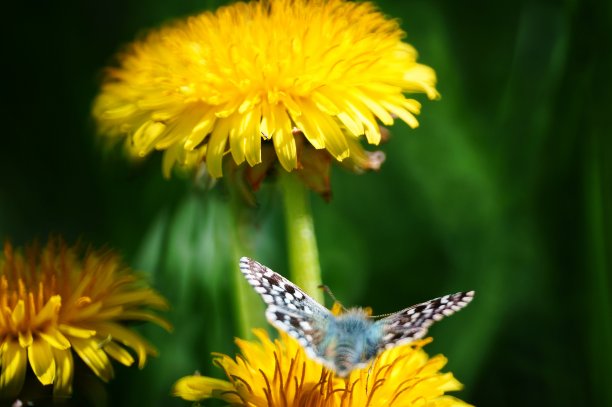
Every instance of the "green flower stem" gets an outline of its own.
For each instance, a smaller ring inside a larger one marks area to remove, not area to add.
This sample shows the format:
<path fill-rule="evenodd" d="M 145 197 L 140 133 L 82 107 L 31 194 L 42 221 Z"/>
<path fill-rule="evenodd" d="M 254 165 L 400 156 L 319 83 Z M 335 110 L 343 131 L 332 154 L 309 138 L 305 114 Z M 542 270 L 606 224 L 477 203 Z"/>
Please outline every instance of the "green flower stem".
<path fill-rule="evenodd" d="M 316 300 L 323 304 L 323 292 L 319 287 L 322 283 L 318 253 L 309 197 L 309 192 L 294 172 L 290 173 L 281 170 L 280 181 L 283 196 L 285 221 L 288 245 L 290 272 L 290 279 Z"/>
<path fill-rule="evenodd" d="M 244 206 L 238 201 L 238 197 L 232 201 L 232 218 L 233 226 L 232 247 L 232 265 L 231 272 L 234 297 L 234 308 L 237 330 L 237 334 L 240 338 L 249 339 L 253 339 L 252 328 L 264 328 L 268 326 L 265 317 L 264 305 L 259 297 L 250 286 L 240 271 L 239 266 L 239 259 L 244 256 L 251 257 L 253 252 L 252 246 L 247 243 L 253 240 L 248 238 L 253 235 L 251 226 L 246 215 Z"/>

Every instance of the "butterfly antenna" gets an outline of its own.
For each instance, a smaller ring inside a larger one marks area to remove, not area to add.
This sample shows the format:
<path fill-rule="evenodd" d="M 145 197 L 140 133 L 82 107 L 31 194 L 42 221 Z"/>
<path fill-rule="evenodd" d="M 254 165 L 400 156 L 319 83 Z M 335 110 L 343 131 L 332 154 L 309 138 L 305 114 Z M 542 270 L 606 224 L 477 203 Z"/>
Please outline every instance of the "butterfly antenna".
<path fill-rule="evenodd" d="M 369 316 L 369 318 L 373 319 L 377 319 L 386 317 L 391 315 L 395 313 L 387 313 L 385 314 L 376 315 L 372 316 Z"/>
<path fill-rule="evenodd" d="M 318 286 L 318 288 L 323 290 L 324 292 L 330 296 L 330 297 L 334 302 L 335 303 L 339 304 L 343 311 L 347 311 L 347 310 L 341 302 L 339 302 L 329 287 L 326 285 L 325 285 L 322 284 Z"/>

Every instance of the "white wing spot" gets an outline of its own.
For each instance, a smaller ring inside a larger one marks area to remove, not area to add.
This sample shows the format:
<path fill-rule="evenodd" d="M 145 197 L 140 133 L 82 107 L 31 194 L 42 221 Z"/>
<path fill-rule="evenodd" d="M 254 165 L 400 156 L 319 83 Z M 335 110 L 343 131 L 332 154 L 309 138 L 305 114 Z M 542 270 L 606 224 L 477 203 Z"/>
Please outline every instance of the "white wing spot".
<path fill-rule="evenodd" d="M 301 321 L 300 324 L 301 327 L 306 330 L 311 329 L 311 326 L 309 322 L 305 321 Z"/>

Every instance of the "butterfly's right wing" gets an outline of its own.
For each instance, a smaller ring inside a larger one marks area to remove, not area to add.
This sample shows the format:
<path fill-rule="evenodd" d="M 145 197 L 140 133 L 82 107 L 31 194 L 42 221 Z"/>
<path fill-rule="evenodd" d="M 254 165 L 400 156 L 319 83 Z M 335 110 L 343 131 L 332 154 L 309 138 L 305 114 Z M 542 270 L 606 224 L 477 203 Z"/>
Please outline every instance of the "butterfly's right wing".
<path fill-rule="evenodd" d="M 461 309 L 471 302 L 474 296 L 474 291 L 470 291 L 448 295 L 415 305 L 395 313 L 376 322 L 375 326 L 382 331 L 379 347 L 379 351 L 403 344 L 408 343 L 421 338 L 425 336 L 429 327 L 435 322 L 453 314 Z"/>
<path fill-rule="evenodd" d="M 241 257 L 240 262 L 240 268 L 249 283 L 262 298 L 267 305 L 266 314 L 267 319 L 272 325 L 294 337 L 305 349 L 310 357 L 321 362 L 326 362 L 318 347 L 327 331 L 327 327 L 334 317 L 330 311 L 317 302 L 288 280 L 265 266 L 247 257 Z"/>

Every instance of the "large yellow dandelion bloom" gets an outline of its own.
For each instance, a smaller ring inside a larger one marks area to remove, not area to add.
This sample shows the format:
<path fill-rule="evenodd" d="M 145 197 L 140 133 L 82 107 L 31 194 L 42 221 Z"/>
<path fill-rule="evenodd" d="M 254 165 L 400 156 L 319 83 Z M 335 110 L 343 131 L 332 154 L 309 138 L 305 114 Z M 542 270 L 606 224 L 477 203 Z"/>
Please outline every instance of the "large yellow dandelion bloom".
<path fill-rule="evenodd" d="M 69 248 L 63 243 L 53 240 L 42 249 L 31 247 L 24 252 L 15 251 L 9 242 L 4 245 L 4 255 L 0 260 L 0 399 L 17 396 L 24 382 L 28 365 L 42 385 L 52 385 L 54 396 L 67 396 L 71 394 L 74 369 L 73 351 L 103 382 L 113 378 L 113 368 L 108 356 L 125 365 L 132 365 L 135 359 L 126 348 L 131 348 L 137 355 L 139 368 L 144 366 L 147 356 L 156 354 L 155 349 L 138 334 L 126 326 L 127 321 L 149 321 L 169 329 L 168 323 L 153 313 L 151 309 L 165 309 L 167 305 L 165 300 L 128 269 L 121 265 L 117 257 L 109 253 L 90 251 L 82 257 L 76 248 Z"/>
<path fill-rule="evenodd" d="M 293 339 L 281 332 L 280 340 L 271 341 L 264 330 L 255 330 L 258 341 L 236 340 L 242 354 L 234 359 L 218 353 L 214 362 L 225 371 L 228 381 L 195 375 L 181 378 L 174 386 L 173 394 L 187 400 L 196 401 L 211 398 L 220 399 L 232 405 L 255 407 L 269 406 L 274 407 L 294 406 L 307 407 L 339 406 L 420 407 L 432 406 L 441 407 L 468 407 L 468 404 L 444 393 L 461 389 L 461 384 L 449 373 L 440 373 L 446 362 L 446 358 L 440 355 L 431 358 L 421 349 L 430 339 L 423 340 L 390 349 L 379 355 L 369 368 L 354 371 L 346 378 L 339 378 L 321 365 L 307 357 L 301 346 Z"/>
<path fill-rule="evenodd" d="M 385 17 L 372 3 L 337 0 L 264 0 L 235 3 L 212 12 L 206 12 L 152 32 L 126 49 L 119 57 L 117 67 L 109 69 L 93 109 L 101 133 L 112 136 L 127 136 L 129 150 L 136 156 L 144 156 L 155 150 L 164 150 L 164 172 L 168 175 L 174 164 L 195 168 L 204 163 L 210 175 L 215 178 L 222 177 L 225 156 L 231 156 L 236 164 L 246 162 L 252 167 L 273 157 L 288 171 L 301 169 L 314 159 L 305 150 L 320 150 L 358 170 L 377 168 L 381 162 L 380 155 L 368 155 L 358 141 L 364 136 L 368 143 L 377 145 L 383 137 L 379 123 L 391 126 L 397 117 L 412 127 L 419 125 L 414 115 L 420 112 L 420 103 L 404 94 L 417 92 L 424 93 L 431 99 L 437 98 L 435 71 L 417 62 L 417 51 L 402 40 L 405 36 L 397 21 Z"/>

